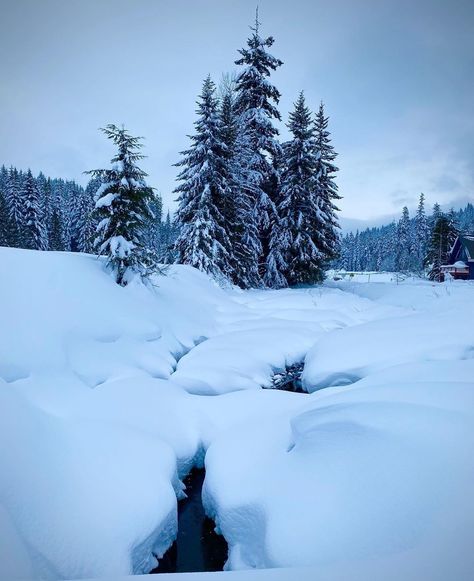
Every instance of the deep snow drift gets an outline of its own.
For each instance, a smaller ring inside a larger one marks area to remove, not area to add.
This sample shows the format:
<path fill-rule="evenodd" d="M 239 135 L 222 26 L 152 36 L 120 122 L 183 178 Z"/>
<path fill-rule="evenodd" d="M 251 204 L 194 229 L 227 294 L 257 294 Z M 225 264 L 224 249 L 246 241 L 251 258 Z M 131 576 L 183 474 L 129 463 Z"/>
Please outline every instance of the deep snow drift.
<path fill-rule="evenodd" d="M 474 313 L 472 284 L 407 281 L 403 284 L 338 282 L 319 287 L 277 291 L 223 291 L 195 269 L 174 266 L 150 288 L 137 283 L 121 289 L 102 269 L 101 262 L 90 256 L 0 248 L 0 509 L 0 577 L 67 579 L 148 572 L 176 536 L 176 505 L 184 490 L 180 479 L 195 465 L 206 464 L 205 506 L 230 545 L 228 568 L 317 565 L 320 570 L 364 579 L 375 562 L 400 569 L 405 578 L 430 578 L 430 573 L 467 580 L 474 564 L 474 503 L 470 500 L 474 479 Z M 274 373 L 305 359 L 303 382 L 310 395 L 268 390 Z"/>

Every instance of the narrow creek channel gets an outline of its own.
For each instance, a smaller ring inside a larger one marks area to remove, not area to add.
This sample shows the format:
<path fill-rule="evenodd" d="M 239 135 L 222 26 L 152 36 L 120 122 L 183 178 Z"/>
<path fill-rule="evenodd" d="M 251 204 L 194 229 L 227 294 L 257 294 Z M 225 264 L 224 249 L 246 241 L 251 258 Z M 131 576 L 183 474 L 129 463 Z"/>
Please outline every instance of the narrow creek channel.
<path fill-rule="evenodd" d="M 201 493 L 205 475 L 205 469 L 193 469 L 185 480 L 187 498 L 179 502 L 178 509 L 178 533 L 176 541 L 159 561 L 159 566 L 150 573 L 200 572 L 222 571 L 227 558 L 227 543 L 223 537 L 215 533 L 214 529 L 215 525 L 213 521 L 206 517 L 202 503 Z"/>
<path fill-rule="evenodd" d="M 151 571 L 152 574 L 157 573 L 201 572 L 222 571 L 228 556 L 228 548 L 224 537 L 214 531 L 215 523 L 205 515 L 202 499 L 202 489 L 205 477 L 205 470 L 194 468 L 185 479 L 187 498 L 178 503 L 178 530 L 177 539 L 160 560 L 157 568 Z M 285 369 L 274 375 L 272 389 L 277 389 L 302 393 L 306 393 L 301 386 L 301 376 L 303 368 L 303 361 L 289 366 Z"/>

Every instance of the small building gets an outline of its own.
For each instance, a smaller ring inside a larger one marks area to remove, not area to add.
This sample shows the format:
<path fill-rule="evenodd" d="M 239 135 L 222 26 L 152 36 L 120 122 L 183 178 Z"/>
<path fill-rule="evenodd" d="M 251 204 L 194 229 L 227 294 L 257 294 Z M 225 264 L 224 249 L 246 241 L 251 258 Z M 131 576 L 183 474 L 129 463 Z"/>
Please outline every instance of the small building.
<path fill-rule="evenodd" d="M 451 275 L 454 279 L 469 280 L 474 280 L 474 235 L 460 235 L 457 238 L 449 254 L 449 264 L 440 266 L 443 277 L 447 274 Z"/>

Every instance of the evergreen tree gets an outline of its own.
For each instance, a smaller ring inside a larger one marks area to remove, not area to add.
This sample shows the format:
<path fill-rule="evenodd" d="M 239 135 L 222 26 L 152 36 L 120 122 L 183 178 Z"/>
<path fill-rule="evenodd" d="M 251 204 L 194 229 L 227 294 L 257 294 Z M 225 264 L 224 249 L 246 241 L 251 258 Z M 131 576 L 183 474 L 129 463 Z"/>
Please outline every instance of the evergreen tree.
<path fill-rule="evenodd" d="M 224 215 L 226 202 L 230 198 L 231 192 L 228 181 L 229 176 L 224 143 L 222 142 L 217 100 L 215 96 L 215 86 L 209 75 L 204 82 L 201 94 L 197 103 L 198 118 L 195 123 L 196 133 L 190 137 L 192 143 L 190 148 L 182 153 L 183 159 L 175 165 L 183 168 L 178 177 L 180 184 L 174 191 L 179 194 L 178 200 L 179 204 L 176 219 L 180 227 L 180 234 L 175 244 L 178 255 L 177 262 L 191 265 L 211 275 L 220 280 L 230 278 L 232 274 L 231 257 L 232 248 L 226 227 Z"/>
<path fill-rule="evenodd" d="M 94 211 L 95 205 L 95 194 L 102 184 L 102 180 L 97 177 L 93 177 L 88 183 L 81 196 L 81 201 L 77 212 L 76 243 L 78 252 L 90 253 L 94 253 L 94 243 L 95 235 L 99 221 L 98 217 L 98 213 Z"/>
<path fill-rule="evenodd" d="M 62 230 L 59 212 L 58 208 L 54 208 L 52 213 L 49 230 L 49 249 L 53 251 L 60 251 L 64 250 L 62 235 Z"/>
<path fill-rule="evenodd" d="M 36 182 L 30 170 L 28 170 L 20 193 L 21 202 L 24 208 L 24 230 L 26 247 L 31 249 L 42 250 L 47 250 L 48 246 L 47 233 L 44 222 L 44 217 L 42 211 L 40 196 Z"/>
<path fill-rule="evenodd" d="M 0 192 L 2 192 L 6 199 L 7 184 L 8 182 L 8 171 L 4 164 L 0 169 Z"/>
<path fill-rule="evenodd" d="M 258 262 L 261 252 L 261 247 L 257 225 L 254 213 L 254 198 L 251 192 L 251 185 L 255 180 L 250 167 L 250 151 L 247 140 L 247 135 L 239 130 L 239 118 L 235 105 L 235 88 L 233 84 L 227 84 L 222 91 L 220 111 L 220 123 L 221 139 L 224 145 L 223 154 L 225 158 L 229 178 L 228 183 L 231 193 L 226 199 L 223 215 L 231 246 L 230 262 L 231 266 L 231 278 L 233 283 L 243 288 L 258 286 L 260 279 L 258 271 Z"/>
<path fill-rule="evenodd" d="M 405 206 L 402 211 L 402 215 L 398 223 L 397 232 L 397 242 L 396 265 L 396 270 L 400 272 L 406 271 L 410 269 L 411 257 L 411 246 L 412 248 L 410 232 L 410 221 L 408 208 Z"/>
<path fill-rule="evenodd" d="M 19 247 L 24 247 L 25 241 L 24 227 L 26 220 L 26 209 L 21 196 L 21 180 L 19 172 L 16 168 L 11 167 L 8 173 L 6 192 L 6 198 L 9 215 L 14 231 L 14 246 Z"/>
<path fill-rule="evenodd" d="M 160 262 L 167 264 L 173 264 L 176 260 L 177 256 L 174 248 L 176 240 L 178 236 L 178 229 L 174 225 L 168 209 L 165 221 L 161 225 L 160 231 L 159 258 Z"/>
<path fill-rule="evenodd" d="M 252 33 L 247 42 L 247 47 L 240 50 L 241 58 L 235 61 L 237 65 L 244 67 L 237 77 L 236 88 L 237 94 L 235 106 L 240 118 L 239 125 L 243 135 L 240 141 L 240 149 L 246 150 L 242 160 L 245 164 L 244 181 L 241 186 L 246 189 L 253 211 L 253 220 L 258 228 L 260 245 L 251 231 L 247 233 L 252 249 L 261 253 L 260 264 L 260 275 L 264 272 L 266 259 L 269 249 L 271 226 L 278 219 L 275 206 L 278 184 L 278 177 L 275 167 L 275 161 L 281 154 L 280 146 L 277 140 L 278 130 L 273 124 L 273 120 L 281 120 L 280 114 L 276 106 L 280 98 L 280 93 L 269 81 L 270 73 L 282 65 L 282 61 L 272 56 L 267 50 L 272 46 L 274 41 L 272 37 L 262 38 L 259 33 L 258 9 L 257 11 L 255 25 L 251 27 Z"/>
<path fill-rule="evenodd" d="M 427 254 L 425 258 L 425 265 L 428 270 L 428 276 L 431 280 L 442 281 L 441 266 L 449 263 L 449 254 L 458 234 L 452 220 L 444 214 L 440 214 L 435 223 L 432 232 Z"/>
<path fill-rule="evenodd" d="M 442 214 L 439 203 L 435 203 L 433 207 L 431 219 L 431 228 L 433 228 L 437 221 L 439 217 L 441 217 Z"/>
<path fill-rule="evenodd" d="M 112 165 L 111 169 L 94 170 L 89 173 L 103 182 L 96 193 L 95 214 L 100 221 L 97 227 L 94 245 L 100 255 L 107 256 L 107 264 L 114 274 L 117 283 L 124 286 L 137 274 L 143 277 L 150 275 L 155 267 L 151 250 L 146 246 L 145 226 L 151 218 L 150 205 L 153 199 L 153 191 L 145 182 L 146 173 L 138 167 L 137 162 L 144 157 L 140 152 L 141 146 L 141 138 L 131 136 L 125 128 L 119 128 L 114 125 L 107 125 L 102 131 L 117 147 L 118 151 L 111 161 Z"/>
<path fill-rule="evenodd" d="M 9 215 L 5 192 L 5 188 L 0 189 L 0 246 L 14 246 L 15 240 L 15 233 L 11 219 Z"/>
<path fill-rule="evenodd" d="M 325 116 L 323 103 L 321 102 L 315 121 L 316 135 L 316 149 L 319 158 L 317 169 L 319 185 L 319 209 L 322 220 L 322 230 L 318 240 L 318 248 L 323 256 L 326 264 L 334 260 L 340 252 L 340 228 L 336 212 L 340 211 L 334 202 L 341 199 L 335 179 L 338 169 L 333 162 L 337 156 L 331 141 L 328 125 L 329 118 Z"/>
<path fill-rule="evenodd" d="M 449 221 L 450 229 L 456 232 L 459 232 L 458 222 L 457 218 L 456 213 L 454 210 L 454 208 L 450 208 L 450 209 L 447 215 Z"/>
<path fill-rule="evenodd" d="M 146 233 L 147 245 L 153 252 L 156 258 L 156 261 L 159 261 L 160 253 L 161 235 L 162 213 L 162 200 L 160 195 L 156 192 L 154 192 L 153 197 L 150 203 L 151 216 L 146 225 Z"/>
<path fill-rule="evenodd" d="M 430 231 L 427 218 L 425 212 L 424 202 L 425 198 L 423 193 L 420 194 L 419 202 L 415 219 L 415 245 L 416 267 L 418 271 L 422 271 L 424 261 L 426 254 Z"/>
<path fill-rule="evenodd" d="M 273 225 L 273 232 L 267 270 L 267 275 L 271 277 L 267 282 L 268 286 L 285 286 L 291 284 L 320 282 L 323 278 L 322 264 L 326 256 L 318 249 L 324 247 L 322 238 L 325 234 L 325 224 L 322 218 L 320 203 L 321 186 L 320 181 L 320 157 L 316 152 L 315 132 L 311 117 L 311 113 L 306 105 L 303 93 L 301 93 L 289 118 L 288 126 L 293 136 L 292 140 L 284 145 L 285 168 L 282 175 L 280 198 L 278 206 L 279 221 Z"/>
<path fill-rule="evenodd" d="M 46 233 L 47 245 L 47 249 L 49 249 L 49 227 L 51 215 L 51 210 L 50 206 L 51 202 L 50 195 L 50 190 L 47 178 L 45 176 L 41 171 L 36 179 L 36 183 L 39 195 L 40 211 L 43 218 L 43 222 Z"/>
<path fill-rule="evenodd" d="M 0 170 L 0 246 L 14 246 L 17 238 L 13 222 L 11 220 L 7 201 L 8 171 L 3 164 Z"/>

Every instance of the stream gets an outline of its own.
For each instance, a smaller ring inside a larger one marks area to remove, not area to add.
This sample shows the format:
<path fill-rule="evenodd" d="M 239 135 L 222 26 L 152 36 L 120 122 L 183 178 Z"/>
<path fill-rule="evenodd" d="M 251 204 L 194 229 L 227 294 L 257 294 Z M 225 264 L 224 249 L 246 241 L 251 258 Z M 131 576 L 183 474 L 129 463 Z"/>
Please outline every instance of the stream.
<path fill-rule="evenodd" d="M 204 572 L 215 571 L 222 571 L 227 558 L 227 544 L 223 536 L 215 534 L 214 527 L 214 522 L 205 515 L 201 497 L 202 488 L 205 476 L 205 469 L 193 469 L 184 480 L 186 487 L 187 498 L 179 502 L 178 509 L 178 533 L 176 541 L 159 561 L 159 566 L 150 573 Z"/>
<path fill-rule="evenodd" d="M 201 496 L 206 470 L 194 468 L 187 476 L 185 480 L 187 498 L 178 503 L 178 528 L 177 539 L 159 561 L 158 567 L 149 573 L 207 572 L 222 571 L 228 555 L 227 544 L 223 536 L 216 534 L 214 522 L 205 515 Z M 278 389 L 305 393 L 301 387 L 301 376 L 303 369 L 303 361 L 289 366 L 274 375 L 272 381 L 272 389 Z"/>

